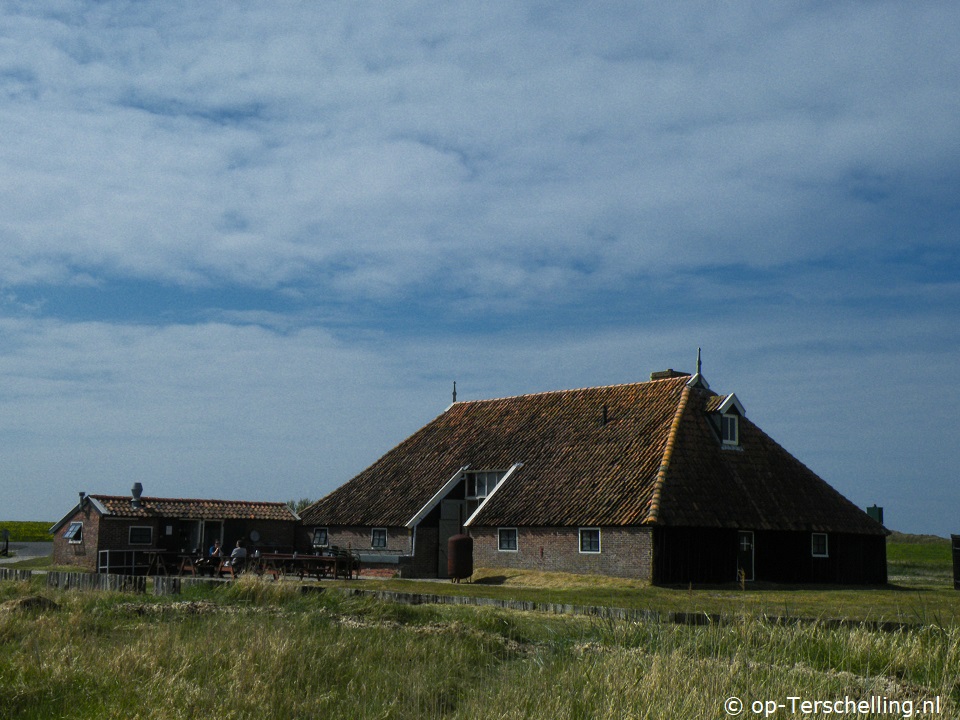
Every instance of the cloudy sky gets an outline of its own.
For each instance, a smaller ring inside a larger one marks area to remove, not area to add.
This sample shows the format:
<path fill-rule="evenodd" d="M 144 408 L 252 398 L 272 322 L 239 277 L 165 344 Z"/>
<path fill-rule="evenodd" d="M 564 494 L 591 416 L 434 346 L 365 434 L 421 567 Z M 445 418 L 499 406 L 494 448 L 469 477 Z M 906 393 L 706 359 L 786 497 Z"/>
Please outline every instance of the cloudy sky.
<path fill-rule="evenodd" d="M 30 0 L 0 6 L 0 519 L 57 520 L 81 492 L 123 494 L 138 480 L 148 495 L 282 500 L 325 495 L 447 407 L 455 379 L 460 400 L 645 380 L 654 369 L 694 370 L 698 346 L 713 390 L 737 393 L 752 420 L 858 505 L 883 505 L 888 527 L 909 532 L 960 533 L 960 391 L 960 5 L 954 2 L 563 3 L 53 2 Z"/>

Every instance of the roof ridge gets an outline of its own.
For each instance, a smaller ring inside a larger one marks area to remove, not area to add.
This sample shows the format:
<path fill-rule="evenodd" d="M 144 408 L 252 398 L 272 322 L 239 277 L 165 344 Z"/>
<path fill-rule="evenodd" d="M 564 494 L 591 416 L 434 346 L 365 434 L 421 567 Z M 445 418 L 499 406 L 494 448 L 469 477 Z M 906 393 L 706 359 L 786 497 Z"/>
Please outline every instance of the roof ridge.
<path fill-rule="evenodd" d="M 281 501 L 241 500 L 229 500 L 209 498 L 162 497 L 152 496 L 142 496 L 140 501 L 180 502 L 203 503 L 240 504 L 279 505 L 286 505 L 286 503 Z M 91 494 L 86 497 L 109 500 L 131 500 L 130 495 L 121 495 Z"/>
<path fill-rule="evenodd" d="M 688 400 L 691 394 L 691 388 L 686 384 L 681 394 L 676 411 L 672 420 L 662 460 L 655 480 L 650 502 L 650 509 L 645 524 L 657 523 L 663 486 L 675 445 L 681 419 L 685 411 Z"/>
<path fill-rule="evenodd" d="M 689 381 L 690 374 L 683 376 L 636 382 L 616 383 L 605 385 L 574 388 L 558 390 L 550 390 L 532 393 L 528 393 L 492 398 L 484 398 L 473 400 L 464 400 L 455 402 L 451 406 L 511 400 L 549 395 L 581 392 L 591 390 L 602 390 L 668 382 Z"/>

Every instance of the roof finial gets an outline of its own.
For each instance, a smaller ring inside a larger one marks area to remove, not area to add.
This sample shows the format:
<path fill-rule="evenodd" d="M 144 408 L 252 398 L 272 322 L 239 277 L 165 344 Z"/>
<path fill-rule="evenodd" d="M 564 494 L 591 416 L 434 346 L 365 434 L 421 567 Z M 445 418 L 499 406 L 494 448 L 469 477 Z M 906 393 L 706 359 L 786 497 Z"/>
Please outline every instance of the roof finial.
<path fill-rule="evenodd" d="M 701 359 L 701 348 L 698 347 L 697 366 L 697 374 L 700 375 L 701 373 L 702 366 Z"/>
<path fill-rule="evenodd" d="M 453 386 L 452 399 L 453 403 L 456 403 L 457 401 L 456 381 L 453 382 Z"/>

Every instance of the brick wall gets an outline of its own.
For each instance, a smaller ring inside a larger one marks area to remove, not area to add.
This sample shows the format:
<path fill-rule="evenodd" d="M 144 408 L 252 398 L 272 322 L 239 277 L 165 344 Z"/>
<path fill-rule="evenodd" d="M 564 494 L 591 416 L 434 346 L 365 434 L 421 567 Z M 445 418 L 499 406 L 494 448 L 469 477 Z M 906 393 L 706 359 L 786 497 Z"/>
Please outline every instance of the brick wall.
<path fill-rule="evenodd" d="M 328 531 L 328 541 L 330 545 L 351 549 L 354 552 L 366 554 L 378 551 L 394 555 L 401 554 L 409 554 L 411 549 L 411 539 L 410 530 L 404 527 L 398 528 L 387 528 L 387 543 L 386 548 L 372 549 L 371 538 L 371 528 L 366 526 L 329 526 Z M 312 538 L 313 531 L 310 527 L 310 537 Z"/>
<path fill-rule="evenodd" d="M 597 553 L 580 553 L 578 528 L 556 527 L 552 528 L 517 528 L 517 551 L 498 551 L 498 528 L 470 528 L 469 533 L 474 539 L 474 568 L 503 568 L 606 575 L 647 580 L 651 579 L 652 543 L 650 528 L 600 527 L 601 552 Z"/>
<path fill-rule="evenodd" d="M 371 526 L 327 526 L 329 545 L 348 549 L 364 556 L 363 568 L 365 572 L 376 569 L 386 572 L 396 572 L 404 577 L 436 577 L 438 562 L 438 528 L 419 526 L 416 532 L 416 557 L 411 557 L 413 539 L 410 530 L 404 527 L 387 527 L 387 547 L 383 549 L 374 549 L 371 545 Z M 311 550 L 314 527 L 304 527 L 299 536 L 304 550 Z M 391 562 L 377 563 L 375 557 L 379 552 L 392 557 Z M 392 561 L 397 556 L 401 557 L 399 564 Z"/>
<path fill-rule="evenodd" d="M 100 514 L 87 503 L 84 510 L 75 512 L 70 518 L 54 535 L 53 548 L 53 561 L 55 565 L 73 566 L 95 572 L 97 565 L 97 553 L 98 549 L 97 540 L 99 534 Z M 82 542 L 77 544 L 71 544 L 63 536 L 71 523 L 76 521 L 83 522 L 83 529 Z"/>

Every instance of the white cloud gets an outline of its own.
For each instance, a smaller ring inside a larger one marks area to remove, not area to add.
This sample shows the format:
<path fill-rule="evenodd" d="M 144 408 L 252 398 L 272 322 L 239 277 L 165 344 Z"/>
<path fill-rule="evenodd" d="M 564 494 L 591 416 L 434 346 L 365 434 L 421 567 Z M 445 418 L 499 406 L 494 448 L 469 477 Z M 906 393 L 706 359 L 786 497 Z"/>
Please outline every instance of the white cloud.
<path fill-rule="evenodd" d="M 486 278 L 502 277 L 498 264 L 540 252 L 567 266 L 594 252 L 613 275 L 673 266 L 690 261 L 776 264 L 828 253 L 837 236 L 810 215 L 830 218 L 848 239 L 862 209 L 843 199 L 836 186 L 852 169 L 913 183 L 935 159 L 958 154 L 952 123 L 958 104 L 954 10 L 945 5 L 907 10 L 891 4 L 709 13 L 622 4 L 584 15 L 578 9 L 523 6 L 480 11 L 429 6 L 316 8 L 282 4 L 269 10 L 226 6 L 146 8 L 123 3 L 75 4 L 47 18 L 41 8 L 7 13 L 0 55 L 8 101 L 0 117 L 6 142 L 0 156 L 4 282 L 58 281 L 79 268 L 189 284 L 218 279 L 270 287 L 304 279 L 325 266 L 351 266 L 338 286 L 358 296 L 397 294 L 457 267 L 474 266 Z M 554 266 L 518 263 L 534 287 L 553 287 Z M 633 244 L 607 258 L 596 236 L 613 236 Z M 878 238 L 862 235 L 849 241 L 875 248 Z M 490 298 L 517 290 L 493 284 Z"/>
<path fill-rule="evenodd" d="M 134 478 L 173 494 L 212 493 L 315 495 L 314 481 L 337 483 L 431 417 L 455 376 L 473 397 L 641 379 L 658 366 L 678 365 L 701 344 L 785 444 L 827 476 L 872 501 L 857 466 L 888 492 L 914 459 L 941 475 L 953 456 L 926 450 L 948 420 L 936 414 L 930 366 L 949 367 L 956 344 L 956 254 L 960 95 L 960 10 L 952 5 L 852 2 L 699 8 L 648 3 L 450 5 L 446 3 L 317 5 L 154 4 L 76 1 L 5 6 L 0 15 L 0 328 L 8 342 L 0 360 L 0 436 L 8 441 L 0 470 L 26 487 L 83 483 L 88 491 L 125 491 Z M 122 325 L 111 319 L 73 324 L 46 318 L 62 313 L 61 286 L 123 288 L 136 284 L 204 289 L 208 304 L 184 315 L 217 320 L 203 325 Z M 881 416 L 887 399 L 856 387 L 861 379 L 902 390 L 904 413 L 915 428 L 902 453 L 894 453 L 897 421 L 839 443 L 864 406 Z M 298 313 L 208 298 L 225 286 L 232 292 L 276 290 Z M 806 429 L 818 418 L 825 429 L 806 445 Z M 904 381 L 916 366 L 923 382 Z"/>

